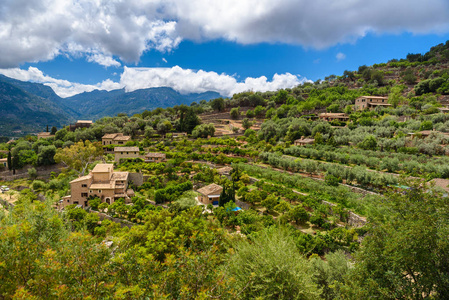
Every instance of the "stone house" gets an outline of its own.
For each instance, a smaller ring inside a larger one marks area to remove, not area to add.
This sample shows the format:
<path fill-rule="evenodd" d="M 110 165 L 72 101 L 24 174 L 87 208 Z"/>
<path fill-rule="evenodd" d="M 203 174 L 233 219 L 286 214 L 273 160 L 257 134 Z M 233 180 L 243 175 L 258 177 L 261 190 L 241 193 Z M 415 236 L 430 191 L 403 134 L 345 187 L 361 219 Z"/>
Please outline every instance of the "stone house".
<path fill-rule="evenodd" d="M 89 128 L 93 123 L 93 121 L 91 120 L 79 120 L 74 124 L 70 124 L 69 127 L 69 131 L 74 131 L 79 128 Z"/>
<path fill-rule="evenodd" d="M 39 139 L 43 138 L 47 139 L 45 138 L 52 138 L 56 136 L 54 135 L 52 135 L 51 132 L 41 132 L 37 134 L 37 138 Z"/>
<path fill-rule="evenodd" d="M 8 169 L 8 163 L 7 158 L 1 158 L 0 161 L 0 166 L 5 169 Z"/>
<path fill-rule="evenodd" d="M 343 113 L 323 113 L 319 114 L 319 119 L 326 121 L 332 121 L 336 120 L 345 122 L 345 121 L 349 120 L 349 116 L 347 114 Z"/>
<path fill-rule="evenodd" d="M 294 145 L 297 146 L 313 145 L 315 141 L 315 139 L 313 138 L 307 138 L 301 137 L 301 139 L 298 139 L 294 141 Z"/>
<path fill-rule="evenodd" d="M 376 107 L 381 106 L 390 106 L 392 105 L 388 103 L 388 97 L 374 96 L 361 96 L 355 100 L 355 110 L 373 109 Z"/>
<path fill-rule="evenodd" d="M 119 163 L 120 161 L 120 159 L 129 158 L 142 158 L 138 147 L 116 147 L 114 148 L 115 162 Z"/>
<path fill-rule="evenodd" d="M 226 166 L 225 167 L 219 168 L 218 167 L 217 171 L 219 175 L 230 176 L 231 172 L 233 169 L 232 167 Z"/>
<path fill-rule="evenodd" d="M 120 198 L 124 198 L 126 203 L 130 203 L 131 199 L 134 195 L 134 191 L 132 189 L 128 189 L 129 172 L 113 172 L 113 164 L 97 164 L 93 170 L 88 175 L 80 177 L 70 182 L 71 190 L 71 195 L 69 196 L 63 197 L 61 204 L 62 207 L 73 204 L 84 207 L 88 206 L 88 200 L 89 196 L 98 197 L 103 202 L 110 204 L 114 203 L 114 201 Z"/>
<path fill-rule="evenodd" d="M 103 149 L 105 153 L 112 153 L 114 149 L 105 146 L 114 145 L 125 145 L 127 142 L 132 140 L 133 139 L 129 136 L 124 136 L 123 133 L 114 133 L 110 134 L 105 134 L 102 138 L 102 143 Z"/>
<path fill-rule="evenodd" d="M 202 203 L 206 205 L 209 204 L 218 205 L 219 200 L 221 192 L 223 191 L 223 187 L 220 186 L 214 183 L 213 183 L 209 185 L 208 185 L 197 190 L 197 192 L 201 194 L 198 196 L 198 200 Z"/>
<path fill-rule="evenodd" d="M 145 155 L 145 161 L 146 163 L 157 162 L 164 162 L 166 159 L 166 154 L 164 153 L 154 153 L 150 152 Z"/>

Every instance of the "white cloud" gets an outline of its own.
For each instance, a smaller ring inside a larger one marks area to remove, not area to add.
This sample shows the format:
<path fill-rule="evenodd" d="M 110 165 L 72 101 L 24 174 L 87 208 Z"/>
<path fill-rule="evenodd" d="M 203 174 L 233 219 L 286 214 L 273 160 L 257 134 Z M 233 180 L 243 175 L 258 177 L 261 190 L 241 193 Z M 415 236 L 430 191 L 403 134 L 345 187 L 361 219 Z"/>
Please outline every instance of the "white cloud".
<path fill-rule="evenodd" d="M 166 63 L 167 63 L 167 60 L 164 58 L 162 58 L 162 61 Z"/>
<path fill-rule="evenodd" d="M 406 31 L 417 34 L 428 33 L 449 33 L 449 0 L 384 0 L 372 1 L 350 0 L 231 0 L 221 1 L 199 0 L 117 0 L 111 1 L 93 0 L 2 0 L 0 6 L 0 48 L 2 52 L 0 59 L 0 68 L 15 67 L 22 63 L 50 60 L 59 55 L 86 55 L 89 60 L 108 66 L 117 66 L 119 62 L 114 57 L 126 62 L 137 62 L 144 51 L 152 49 L 164 52 L 174 50 L 183 39 L 202 41 L 212 39 L 223 39 L 244 44 L 265 42 L 298 44 L 307 47 L 323 48 L 339 43 L 352 42 L 370 32 L 381 33 L 397 33 Z"/>
<path fill-rule="evenodd" d="M 289 73 L 281 74 L 275 74 L 270 82 L 265 76 L 255 78 L 249 77 L 240 82 L 233 76 L 200 70 L 196 71 L 175 66 L 171 68 L 133 68 L 125 67 L 119 82 L 115 82 L 109 79 L 96 84 L 90 85 L 75 83 L 66 80 L 56 79 L 46 75 L 38 69 L 30 66 L 27 71 L 18 68 L 4 69 L 0 69 L 0 74 L 16 79 L 24 81 L 30 81 L 44 84 L 50 86 L 60 97 L 67 97 L 84 92 L 89 92 L 95 90 L 111 90 L 125 88 L 127 92 L 133 91 L 139 89 L 158 87 L 170 87 L 183 94 L 192 93 L 200 93 L 210 91 L 214 91 L 219 93 L 224 96 L 231 96 L 235 93 L 251 90 L 254 91 L 273 91 L 284 88 L 291 88 L 309 80 Z"/>
<path fill-rule="evenodd" d="M 116 60 L 114 60 L 111 56 L 107 56 L 100 53 L 95 53 L 87 56 L 87 61 L 91 62 L 95 62 L 103 66 L 108 67 L 112 66 L 116 67 L 120 67 L 121 65 L 121 63 Z"/>
<path fill-rule="evenodd" d="M 89 92 L 97 89 L 102 90 L 108 90 L 119 89 L 123 87 L 120 83 L 114 82 L 108 79 L 100 83 L 94 85 L 90 85 L 75 83 L 65 80 L 52 78 L 52 77 L 44 75 L 42 71 L 34 67 L 29 67 L 28 70 L 19 69 L 19 68 L 4 69 L 0 69 L 0 73 L 8 77 L 23 81 L 28 81 L 32 82 L 41 83 L 51 87 L 60 97 L 67 97 L 75 95 L 84 92 Z"/>
<path fill-rule="evenodd" d="M 346 57 L 346 55 L 344 53 L 340 52 L 338 53 L 337 53 L 336 57 L 337 61 L 340 61 L 345 59 Z"/>
<path fill-rule="evenodd" d="M 235 93 L 251 90 L 256 91 L 262 91 L 277 90 L 283 88 L 291 88 L 298 85 L 308 79 L 300 79 L 299 76 L 288 73 L 282 74 L 275 74 L 270 82 L 265 76 L 254 78 L 248 77 L 242 82 L 238 82 L 235 77 L 225 74 L 219 74 L 215 72 L 209 72 L 202 70 L 194 71 L 190 69 L 183 69 L 177 65 L 171 68 L 131 68 L 125 67 L 123 74 L 121 76 L 120 82 L 128 92 L 139 89 L 155 87 L 170 87 L 181 93 L 199 93 L 209 91 L 214 91 L 226 96 L 231 96 Z"/>

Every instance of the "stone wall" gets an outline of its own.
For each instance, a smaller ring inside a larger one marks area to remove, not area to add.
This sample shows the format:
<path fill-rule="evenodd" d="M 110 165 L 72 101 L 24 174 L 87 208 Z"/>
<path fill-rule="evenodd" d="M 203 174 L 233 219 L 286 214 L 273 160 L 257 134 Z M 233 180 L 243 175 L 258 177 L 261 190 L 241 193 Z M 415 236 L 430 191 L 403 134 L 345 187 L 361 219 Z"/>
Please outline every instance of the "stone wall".
<path fill-rule="evenodd" d="M 106 219 L 119 224 L 122 226 L 120 227 L 125 227 L 131 228 L 135 225 L 137 225 L 137 224 L 130 222 L 130 221 L 118 218 L 114 218 L 104 213 L 99 212 L 97 211 L 91 210 L 90 213 L 94 213 L 98 215 L 101 221 L 105 220 Z"/>
<path fill-rule="evenodd" d="M 144 177 L 142 173 L 129 173 L 129 180 L 133 182 L 133 184 L 137 186 L 141 186 L 142 185 L 144 181 Z"/>
<path fill-rule="evenodd" d="M 17 170 L 16 169 L 16 174 L 14 176 L 13 171 L 8 170 L 0 172 L 0 180 L 7 181 L 12 181 L 16 179 L 28 178 L 29 177 L 28 173 L 28 169 L 35 168 L 37 172 L 38 178 L 45 179 L 49 179 L 52 172 L 58 173 L 62 172 L 61 171 L 64 167 L 65 166 L 61 164 L 57 164 L 55 165 L 45 166 L 41 166 L 37 167 L 31 166 L 28 165 L 21 169 Z"/>
<path fill-rule="evenodd" d="M 367 224 L 367 219 L 364 217 L 360 216 L 356 214 L 351 211 L 349 211 L 348 214 L 348 222 L 347 220 L 348 225 L 352 226 L 353 227 L 362 227 Z M 334 214 L 332 210 L 332 207 L 337 206 L 336 204 L 326 201 L 322 201 L 322 203 L 331 207 L 330 212 L 332 214 Z"/>

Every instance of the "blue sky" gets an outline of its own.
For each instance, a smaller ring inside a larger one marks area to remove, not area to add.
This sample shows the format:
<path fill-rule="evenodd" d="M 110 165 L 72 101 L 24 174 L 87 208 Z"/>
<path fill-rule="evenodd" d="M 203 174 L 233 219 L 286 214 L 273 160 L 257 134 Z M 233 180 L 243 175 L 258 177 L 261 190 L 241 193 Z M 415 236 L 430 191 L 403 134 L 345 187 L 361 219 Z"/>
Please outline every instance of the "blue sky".
<path fill-rule="evenodd" d="M 359 65 L 386 62 L 393 58 L 403 58 L 409 53 L 425 53 L 430 47 L 449 40 L 449 3 L 445 0 L 416 1 L 412 0 L 380 0 L 374 3 L 358 0 L 317 0 L 312 2 L 304 0 L 280 0 L 275 2 L 266 0 L 229 0 L 223 3 L 205 0 L 182 1 L 178 0 L 153 1 L 139 0 L 102 2 L 85 0 L 46 0 L 26 1 L 20 5 L 16 1 L 8 0 L 0 5 L 0 41 L 1 55 L 0 60 L 0 73 L 19 79 L 47 84 L 63 97 L 90 90 L 124 88 L 128 90 L 159 86 L 169 86 L 183 93 L 213 90 L 228 96 L 243 90 L 273 90 L 294 86 L 306 80 L 315 81 L 331 74 L 341 75 L 344 70 L 356 70 Z"/>

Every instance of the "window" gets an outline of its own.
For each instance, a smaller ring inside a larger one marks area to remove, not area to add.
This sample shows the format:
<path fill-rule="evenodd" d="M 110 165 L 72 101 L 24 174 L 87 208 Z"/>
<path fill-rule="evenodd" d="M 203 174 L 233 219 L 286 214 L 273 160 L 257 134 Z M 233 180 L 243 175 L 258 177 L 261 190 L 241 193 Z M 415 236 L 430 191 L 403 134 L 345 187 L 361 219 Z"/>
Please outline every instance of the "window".
<path fill-rule="evenodd" d="M 83 186 L 84 188 L 87 187 L 87 184 L 82 184 L 82 188 Z"/>
<path fill-rule="evenodd" d="M 103 190 L 98 190 L 98 193 L 101 193 L 102 191 Z"/>
<path fill-rule="evenodd" d="M 88 197 L 88 193 L 81 193 L 81 197 Z"/>

